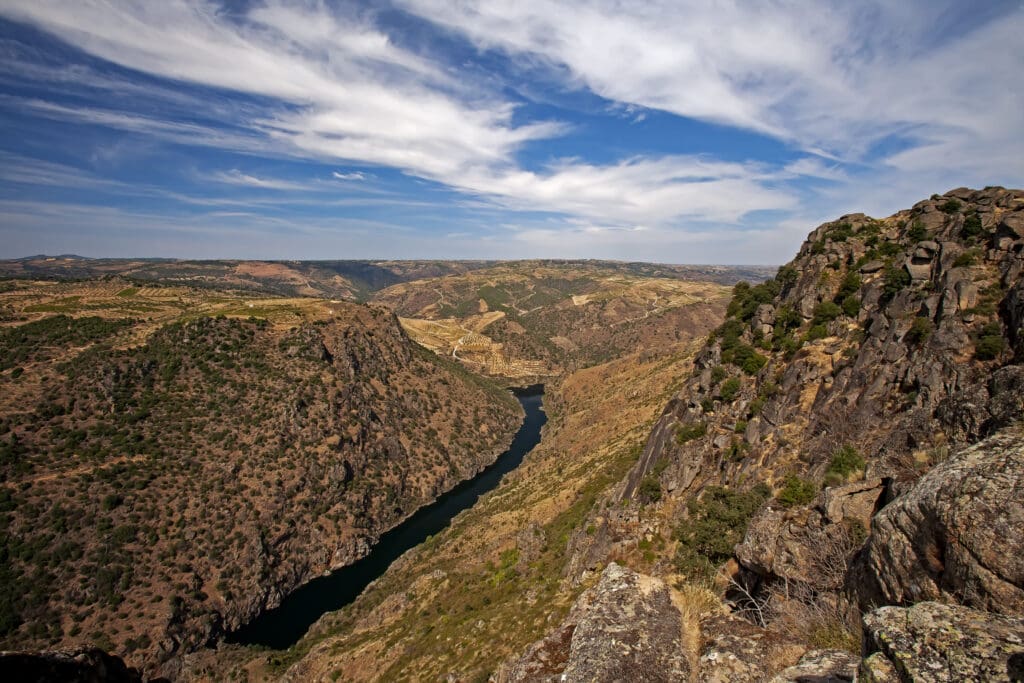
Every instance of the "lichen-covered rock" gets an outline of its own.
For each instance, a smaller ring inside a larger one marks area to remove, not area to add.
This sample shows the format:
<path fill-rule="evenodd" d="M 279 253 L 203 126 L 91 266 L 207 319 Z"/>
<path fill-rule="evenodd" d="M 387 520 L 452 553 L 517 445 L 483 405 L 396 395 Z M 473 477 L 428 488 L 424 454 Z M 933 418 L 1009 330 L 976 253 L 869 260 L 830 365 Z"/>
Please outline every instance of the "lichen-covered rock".
<path fill-rule="evenodd" d="M 863 608 L 884 604 L 895 605 L 938 599 L 949 600 L 1003 614 L 1024 614 L 1024 500 L 1020 494 L 1024 488 L 1024 431 L 1019 428 L 1006 430 L 956 454 L 923 476 L 910 490 L 888 505 L 874 518 L 868 544 L 851 571 L 849 585 Z"/>
<path fill-rule="evenodd" d="M 682 614 L 673 601 L 671 589 L 661 580 L 639 574 L 611 562 L 602 574 L 600 581 L 581 595 L 565 620 L 553 633 L 531 646 L 521 658 L 503 667 L 496 678 L 503 683 L 552 681 L 566 682 L 599 681 L 685 681 L 690 679 L 690 666 L 683 638 L 684 630 Z"/>
<path fill-rule="evenodd" d="M 952 683 L 962 681 L 1024 681 L 1024 618 L 1000 616 L 956 605 L 925 602 L 908 608 L 884 607 L 864 616 L 865 652 L 872 655 L 861 666 L 861 680 L 870 680 L 927 683 Z M 880 659 L 881 655 L 892 665 L 887 667 Z"/>
<path fill-rule="evenodd" d="M 698 663 L 697 682 L 702 683 L 751 683 L 763 681 L 774 673 L 794 663 L 806 651 L 806 647 L 728 613 L 714 613 L 701 620 L 701 649 Z"/>
<path fill-rule="evenodd" d="M 855 680 L 860 658 L 852 653 L 842 650 L 814 650 L 804 655 L 797 664 L 782 671 L 770 679 L 769 683 L 806 683 L 812 681 L 816 683 L 849 683 Z"/>
<path fill-rule="evenodd" d="M 900 683 L 900 678 L 892 662 L 881 653 L 876 652 L 863 659 L 858 670 L 857 679 L 858 683 Z"/>

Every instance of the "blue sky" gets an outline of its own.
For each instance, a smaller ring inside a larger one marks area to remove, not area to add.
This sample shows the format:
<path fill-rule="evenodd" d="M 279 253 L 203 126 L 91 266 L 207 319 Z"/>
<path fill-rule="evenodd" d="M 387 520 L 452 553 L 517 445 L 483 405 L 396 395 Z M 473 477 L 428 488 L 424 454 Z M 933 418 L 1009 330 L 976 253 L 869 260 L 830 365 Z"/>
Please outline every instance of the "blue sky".
<path fill-rule="evenodd" d="M 211 0 L 0 0 L 0 258 L 46 253 L 197 258 L 606 258 L 681 263 L 780 263 L 789 259 L 807 232 L 819 223 L 853 211 L 885 215 L 956 186 L 1024 186 L 1024 5 L 1018 2 L 689 2 L 413 0 L 374 3 L 280 0 L 215 2 Z"/>

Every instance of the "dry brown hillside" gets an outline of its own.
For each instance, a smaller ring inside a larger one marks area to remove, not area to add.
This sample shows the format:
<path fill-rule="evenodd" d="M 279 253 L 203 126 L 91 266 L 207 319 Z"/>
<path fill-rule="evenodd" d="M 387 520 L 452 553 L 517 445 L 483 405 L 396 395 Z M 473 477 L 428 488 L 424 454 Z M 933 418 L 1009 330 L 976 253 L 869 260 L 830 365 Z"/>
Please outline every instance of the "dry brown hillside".
<path fill-rule="evenodd" d="M 173 672 L 177 656 L 254 616 L 307 579 L 361 557 L 380 534 L 460 480 L 473 475 L 500 454 L 517 426 L 521 411 L 510 394 L 410 342 L 390 311 L 353 304 L 308 300 L 252 300 L 196 290 L 123 288 L 109 293 L 104 282 L 33 285 L 20 282 L 5 295 L 13 320 L 0 329 L 0 520 L 2 524 L 0 641 L 5 649 L 97 644 L 153 671 Z"/>

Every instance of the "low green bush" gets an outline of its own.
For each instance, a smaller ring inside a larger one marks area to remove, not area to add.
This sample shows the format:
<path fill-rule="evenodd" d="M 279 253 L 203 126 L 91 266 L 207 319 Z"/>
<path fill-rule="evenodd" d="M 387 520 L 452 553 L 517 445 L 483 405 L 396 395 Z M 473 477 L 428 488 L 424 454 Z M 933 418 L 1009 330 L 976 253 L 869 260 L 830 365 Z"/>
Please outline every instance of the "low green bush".
<path fill-rule="evenodd" d="M 911 276 L 903 267 L 895 265 L 890 265 L 885 270 L 884 274 L 883 295 L 883 299 L 887 301 L 892 299 L 897 294 L 911 284 Z"/>
<path fill-rule="evenodd" d="M 939 207 L 941 211 L 947 214 L 953 214 L 959 212 L 962 206 L 961 202 L 956 199 L 952 198 L 944 203 Z"/>
<path fill-rule="evenodd" d="M 984 232 L 981 220 L 977 213 L 973 212 L 965 216 L 964 223 L 961 232 L 961 236 L 965 239 L 972 240 L 979 236 Z"/>
<path fill-rule="evenodd" d="M 741 387 L 741 381 L 737 378 L 730 378 L 722 384 L 719 395 L 722 401 L 728 403 L 733 401 L 736 397 Z"/>
<path fill-rule="evenodd" d="M 968 267 L 976 264 L 981 255 L 980 249 L 969 249 L 957 256 L 953 263 L 953 267 Z"/>
<path fill-rule="evenodd" d="M 709 486 L 698 499 L 691 499 L 688 503 L 688 518 L 680 522 L 675 529 L 675 536 L 681 542 L 675 558 L 676 569 L 693 582 L 711 579 L 716 566 L 732 556 L 734 546 L 741 541 L 752 516 L 769 497 L 771 491 L 762 483 L 748 491 L 736 491 L 723 487 Z"/>
<path fill-rule="evenodd" d="M 975 346 L 975 357 L 979 360 L 992 360 L 1001 355 L 1005 348 L 1005 341 L 1002 335 L 1001 327 L 998 322 L 993 322 L 985 325 L 981 330 L 978 336 Z"/>
<path fill-rule="evenodd" d="M 906 341 L 911 344 L 920 345 L 924 343 L 930 336 L 934 330 L 934 325 L 930 319 L 923 317 L 916 317 L 912 323 L 910 329 L 905 336 Z"/>
<path fill-rule="evenodd" d="M 706 434 L 706 425 L 702 422 L 685 425 L 679 425 L 675 431 L 675 440 L 677 444 L 681 445 L 693 440 L 701 437 Z"/>
<path fill-rule="evenodd" d="M 641 502 L 647 504 L 659 501 L 662 496 L 662 491 L 660 481 L 654 476 L 648 475 L 643 478 L 640 483 L 638 489 L 638 497 Z"/>
<path fill-rule="evenodd" d="M 845 444 L 834 452 L 828 467 L 827 473 L 836 475 L 841 478 L 845 479 L 855 472 L 862 472 L 865 467 L 865 462 L 855 447 L 849 444 Z"/>
<path fill-rule="evenodd" d="M 808 504 L 814 499 L 816 492 L 816 488 L 812 481 L 806 480 L 795 475 L 790 475 L 785 481 L 782 488 L 776 495 L 776 500 L 785 507 L 789 508 Z"/>
<path fill-rule="evenodd" d="M 860 311 L 861 305 L 861 300 L 856 296 L 851 295 L 844 298 L 842 302 L 842 308 L 844 315 L 853 318 L 857 317 Z"/>
<path fill-rule="evenodd" d="M 811 323 L 813 326 L 826 324 L 838 318 L 842 313 L 842 309 L 836 303 L 825 301 L 818 303 L 815 307 Z"/>

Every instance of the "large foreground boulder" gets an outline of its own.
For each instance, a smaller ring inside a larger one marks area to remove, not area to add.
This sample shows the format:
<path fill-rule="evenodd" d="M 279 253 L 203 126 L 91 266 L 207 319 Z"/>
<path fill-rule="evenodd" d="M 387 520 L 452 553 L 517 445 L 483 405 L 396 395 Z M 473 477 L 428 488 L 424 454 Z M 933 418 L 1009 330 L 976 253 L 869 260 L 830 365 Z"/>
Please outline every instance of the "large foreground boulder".
<path fill-rule="evenodd" d="M 870 540 L 851 570 L 847 584 L 864 610 L 880 605 L 906 605 L 929 600 L 955 602 L 993 612 L 1014 615 L 1024 614 L 1024 489 L 1024 430 L 1018 427 L 1004 431 L 962 451 L 931 470 L 908 491 L 880 511 L 872 521 Z"/>
<path fill-rule="evenodd" d="M 690 680 L 690 666 L 684 641 L 683 615 L 673 601 L 671 589 L 661 580 L 639 574 L 612 562 L 603 572 L 597 585 L 582 594 L 563 623 L 550 635 L 531 646 L 521 658 L 504 667 L 497 677 L 502 682 L 521 682 L 643 681 L 652 683 Z"/>
<path fill-rule="evenodd" d="M 865 655 L 858 680 L 881 683 L 955 683 L 961 681 L 1024 681 L 1024 618 L 996 615 L 956 605 L 925 602 L 908 608 L 884 607 L 864 616 Z"/>

